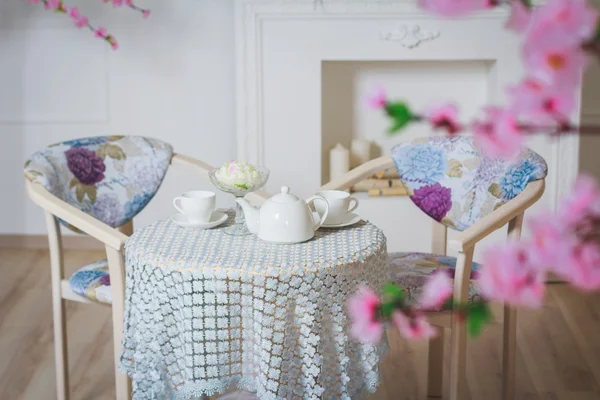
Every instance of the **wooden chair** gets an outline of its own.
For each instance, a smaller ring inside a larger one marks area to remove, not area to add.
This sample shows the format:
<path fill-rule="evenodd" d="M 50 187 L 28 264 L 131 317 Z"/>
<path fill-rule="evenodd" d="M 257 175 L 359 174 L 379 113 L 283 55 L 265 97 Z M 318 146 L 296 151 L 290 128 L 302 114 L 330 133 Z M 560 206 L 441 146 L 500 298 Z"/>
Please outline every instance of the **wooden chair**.
<path fill-rule="evenodd" d="M 462 231 L 449 245 L 459 253 L 454 261 L 454 300 L 463 304 L 478 294 L 471 281 L 473 252 L 476 244 L 491 233 L 508 224 L 508 240 L 517 240 L 520 236 L 525 210 L 535 203 L 544 192 L 547 168 L 543 159 L 531 150 L 525 148 L 517 161 L 491 160 L 479 154 L 469 137 L 433 137 L 402 144 L 394 148 L 392 156 L 376 158 L 350 171 L 342 177 L 323 186 L 320 190 L 346 189 L 377 172 L 396 166 L 402 181 L 416 204 L 433 218 L 432 255 L 425 255 L 425 263 L 407 271 L 392 271 L 392 275 L 409 275 L 413 286 L 415 277 L 421 276 L 421 286 L 429 273 L 447 265 L 441 265 L 439 261 L 447 253 L 447 227 Z M 430 341 L 428 367 L 428 397 L 442 397 L 444 339 L 444 328 L 451 328 L 450 399 L 460 400 L 465 389 L 466 351 L 467 342 L 466 327 L 449 310 L 429 314 L 430 320 L 436 325 L 441 327 L 439 336 Z M 503 399 L 515 399 L 516 311 L 504 305 L 503 348 Z M 424 191 L 455 189 L 461 187 L 468 189 L 456 196 L 467 195 L 479 211 L 466 215 L 453 211 L 456 205 L 429 210 L 423 201 Z M 405 268 L 407 264 L 401 260 L 407 255 L 397 253 L 389 255 L 393 268 Z M 406 288 L 407 282 L 399 279 L 398 283 Z M 419 264 L 418 260 L 411 259 L 410 263 Z M 449 208 L 446 216 L 439 215 Z M 400 261 L 394 267 L 393 260 Z M 428 167 L 436 170 L 427 172 Z"/>
<path fill-rule="evenodd" d="M 180 166 L 208 180 L 208 172 L 214 167 L 185 155 L 173 154 L 171 145 L 154 139 L 132 136 L 110 136 L 72 140 L 50 146 L 32 155 L 25 165 L 26 186 L 28 194 L 32 201 L 44 210 L 48 233 L 51 262 L 52 300 L 53 306 L 57 399 L 69 399 L 67 336 L 66 329 L 65 304 L 67 300 L 112 306 L 116 394 L 118 400 L 131 398 L 131 383 L 128 377 L 118 370 L 122 338 L 125 286 L 124 244 L 133 231 L 132 218 L 143 209 L 157 191 L 170 164 Z M 69 280 L 65 279 L 60 223 L 72 230 L 88 234 L 105 245 L 107 259 L 81 268 Z M 262 191 L 250 195 L 260 200 L 267 196 Z"/>

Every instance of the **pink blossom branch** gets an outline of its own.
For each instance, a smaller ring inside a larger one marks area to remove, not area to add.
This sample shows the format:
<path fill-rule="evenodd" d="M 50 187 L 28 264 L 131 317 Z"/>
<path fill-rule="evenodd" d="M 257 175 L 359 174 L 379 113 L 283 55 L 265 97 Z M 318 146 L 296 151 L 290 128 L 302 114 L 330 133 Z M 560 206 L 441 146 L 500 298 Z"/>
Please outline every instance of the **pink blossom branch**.
<path fill-rule="evenodd" d="M 41 2 L 47 10 L 53 11 L 57 13 L 68 15 L 73 21 L 78 28 L 87 28 L 94 33 L 95 36 L 104 40 L 115 50 L 119 47 L 118 43 L 113 35 L 108 33 L 105 27 L 97 27 L 97 28 L 90 24 L 88 17 L 82 15 L 76 7 L 69 8 L 60 0 L 29 0 L 30 3 L 37 3 Z M 134 4 L 132 0 L 101 0 L 105 3 L 111 2 L 115 7 L 119 7 L 124 4 L 136 11 L 141 12 L 144 18 L 147 18 L 150 14 L 150 10 L 139 7 Z"/>
<path fill-rule="evenodd" d="M 103 3 L 108 4 L 108 3 L 113 4 L 114 7 L 117 8 L 122 6 L 125 5 L 130 8 L 141 13 L 142 13 L 143 17 L 146 18 L 150 15 L 150 10 L 138 6 L 132 1 L 134 0 L 101 0 Z"/>

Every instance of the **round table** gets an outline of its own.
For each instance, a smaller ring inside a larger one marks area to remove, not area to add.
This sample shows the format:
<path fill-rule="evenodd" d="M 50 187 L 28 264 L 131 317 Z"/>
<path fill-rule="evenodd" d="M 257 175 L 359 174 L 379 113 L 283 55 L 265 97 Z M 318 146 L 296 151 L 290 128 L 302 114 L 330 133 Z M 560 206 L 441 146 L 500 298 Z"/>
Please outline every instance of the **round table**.
<path fill-rule="evenodd" d="M 348 399 L 374 392 L 379 382 L 378 362 L 387 348 L 385 340 L 376 346 L 361 344 L 348 337 L 347 299 L 361 283 L 378 290 L 388 278 L 386 239 L 381 230 L 366 221 L 342 229 L 320 229 L 309 242 L 291 245 L 281 245 L 262 241 L 255 236 L 229 236 L 222 229 L 232 223 L 231 212 L 228 221 L 219 227 L 209 230 L 194 230 L 181 228 L 169 220 L 158 221 L 138 231 L 128 239 L 126 246 L 126 287 L 124 331 L 120 368 L 133 378 L 133 399 L 190 398 L 219 393 L 233 387 L 256 393 L 259 399 Z"/>

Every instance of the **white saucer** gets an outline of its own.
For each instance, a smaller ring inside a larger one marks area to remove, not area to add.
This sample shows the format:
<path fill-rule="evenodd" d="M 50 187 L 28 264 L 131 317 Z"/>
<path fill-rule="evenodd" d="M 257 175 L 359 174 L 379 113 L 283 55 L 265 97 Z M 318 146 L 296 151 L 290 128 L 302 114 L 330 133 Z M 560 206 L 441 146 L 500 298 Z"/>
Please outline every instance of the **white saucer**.
<path fill-rule="evenodd" d="M 171 216 L 170 219 L 176 224 L 184 228 L 203 229 L 207 229 L 215 227 L 221 224 L 227 220 L 228 216 L 227 214 L 219 211 L 214 211 L 211 216 L 210 221 L 205 223 L 193 223 L 189 222 L 187 218 L 184 214 L 180 213 Z"/>
<path fill-rule="evenodd" d="M 346 216 L 346 220 L 341 223 L 337 224 L 323 224 L 322 227 L 325 228 L 339 228 L 349 226 L 358 223 L 362 218 L 358 215 L 354 213 L 350 213 Z"/>

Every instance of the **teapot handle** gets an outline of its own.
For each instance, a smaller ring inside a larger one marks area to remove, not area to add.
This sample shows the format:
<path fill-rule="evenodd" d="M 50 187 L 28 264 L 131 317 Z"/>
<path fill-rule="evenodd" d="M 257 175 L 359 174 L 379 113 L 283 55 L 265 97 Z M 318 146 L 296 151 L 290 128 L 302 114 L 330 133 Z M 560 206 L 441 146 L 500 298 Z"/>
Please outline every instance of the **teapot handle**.
<path fill-rule="evenodd" d="M 324 202 L 326 207 L 325 211 L 321 217 L 320 221 L 318 223 L 314 228 L 315 231 L 320 228 L 323 224 L 327 217 L 329 208 L 329 203 L 324 197 L 316 195 L 311 197 L 307 200 L 308 205 L 309 204 L 317 200 L 320 200 Z"/>

